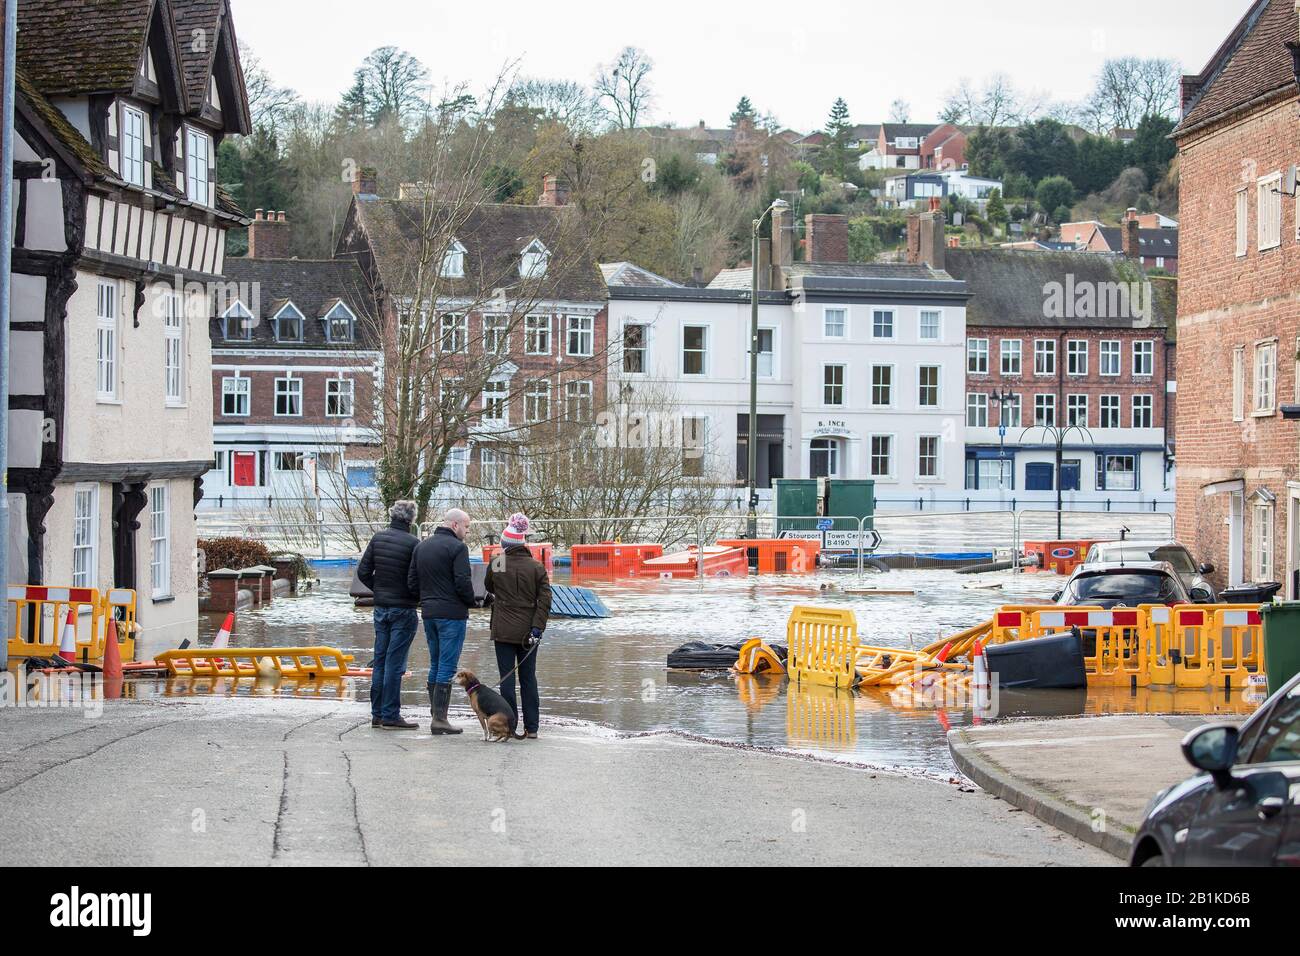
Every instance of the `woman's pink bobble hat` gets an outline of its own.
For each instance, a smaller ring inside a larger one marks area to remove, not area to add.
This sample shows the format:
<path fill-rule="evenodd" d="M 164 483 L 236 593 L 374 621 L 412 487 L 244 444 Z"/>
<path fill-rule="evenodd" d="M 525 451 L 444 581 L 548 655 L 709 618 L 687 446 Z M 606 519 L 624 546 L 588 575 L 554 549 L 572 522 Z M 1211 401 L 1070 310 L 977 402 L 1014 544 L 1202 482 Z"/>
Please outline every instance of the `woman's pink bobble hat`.
<path fill-rule="evenodd" d="M 530 526 L 529 520 L 523 513 L 515 513 L 510 517 L 507 525 L 501 534 L 501 541 L 503 546 L 515 544 L 521 545 L 526 543 L 527 534 Z"/>

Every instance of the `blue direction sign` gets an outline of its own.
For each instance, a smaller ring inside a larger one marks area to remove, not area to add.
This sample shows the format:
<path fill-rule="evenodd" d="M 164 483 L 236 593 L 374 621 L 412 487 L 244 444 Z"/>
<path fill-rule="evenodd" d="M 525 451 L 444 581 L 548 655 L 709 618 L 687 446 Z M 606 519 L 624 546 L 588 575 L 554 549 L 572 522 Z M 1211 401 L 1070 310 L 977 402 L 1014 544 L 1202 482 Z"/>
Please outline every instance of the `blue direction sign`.
<path fill-rule="evenodd" d="M 833 519 L 827 518 L 819 518 L 817 522 L 817 531 L 828 531 L 833 530 L 834 524 Z"/>

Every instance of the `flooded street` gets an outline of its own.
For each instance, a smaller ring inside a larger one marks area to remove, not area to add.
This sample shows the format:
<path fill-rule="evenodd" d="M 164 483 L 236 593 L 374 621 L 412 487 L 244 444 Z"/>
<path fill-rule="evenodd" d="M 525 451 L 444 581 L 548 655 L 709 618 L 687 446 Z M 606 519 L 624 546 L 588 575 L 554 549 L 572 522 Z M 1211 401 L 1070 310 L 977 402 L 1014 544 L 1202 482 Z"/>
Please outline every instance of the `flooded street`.
<path fill-rule="evenodd" d="M 946 570 L 909 570 L 867 575 L 861 583 L 867 587 L 915 590 L 915 596 L 863 596 L 841 592 L 858 584 L 854 574 L 828 571 L 804 578 L 755 577 L 691 580 L 581 581 L 599 592 L 612 614 L 604 620 L 552 619 L 538 653 L 543 715 L 587 720 L 622 732 L 672 731 L 760 747 L 792 749 L 837 760 L 944 775 L 954 769 L 944 735 L 949 728 L 969 725 L 972 716 L 964 708 L 936 709 L 875 691 L 850 693 L 817 687 L 794 687 L 782 678 L 667 671 L 666 654 L 688 640 L 733 644 L 755 635 L 784 644 L 786 619 L 795 603 L 852 608 L 857 614 L 862 642 L 897 647 L 919 646 L 988 618 L 1000 604 L 1047 602 L 1061 580 L 1052 576 L 998 574 L 967 578 Z M 320 587 L 298 598 L 278 598 L 270 608 L 240 613 L 234 642 L 237 646 L 322 644 L 341 647 L 364 666 L 370 659 L 373 640 L 370 609 L 356 609 L 347 593 L 352 568 L 336 564 L 322 569 Z M 1108 687 L 1087 691 L 1038 691 L 1001 694 L 1001 718 L 1135 712 L 1202 713 L 1249 711 L 1253 705 L 1198 691 L 1139 691 L 1137 696 Z M 136 696 L 171 693 L 343 695 L 367 700 L 369 682 L 354 678 L 344 682 L 262 687 L 265 682 L 140 682 Z M 485 612 L 472 612 L 462 664 L 486 679 L 497 677 Z M 406 705 L 426 709 L 427 647 L 421 630 L 413 643 L 403 693 Z M 220 623 L 220 616 L 207 616 L 199 641 L 208 644 Z M 1001 589 L 964 589 L 963 584 L 1001 582 Z M 567 572 L 557 568 L 556 583 L 571 583 Z"/>

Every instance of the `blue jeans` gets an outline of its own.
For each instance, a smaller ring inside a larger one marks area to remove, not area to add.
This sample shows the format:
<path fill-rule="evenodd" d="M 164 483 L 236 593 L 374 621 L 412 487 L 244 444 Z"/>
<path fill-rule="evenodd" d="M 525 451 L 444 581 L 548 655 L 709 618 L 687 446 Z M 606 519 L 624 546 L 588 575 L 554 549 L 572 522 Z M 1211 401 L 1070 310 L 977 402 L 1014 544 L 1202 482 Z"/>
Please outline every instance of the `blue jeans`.
<path fill-rule="evenodd" d="M 373 717 L 383 720 L 397 720 L 400 716 L 400 695 L 402 678 L 406 667 L 408 652 L 416 631 L 418 620 L 416 608 L 375 607 L 373 614 L 375 638 L 370 696 Z"/>
<path fill-rule="evenodd" d="M 457 670 L 460 655 L 465 641 L 467 624 L 467 620 L 436 619 L 424 618 L 423 623 L 429 650 L 430 664 L 428 684 L 443 684 L 450 683 Z"/>

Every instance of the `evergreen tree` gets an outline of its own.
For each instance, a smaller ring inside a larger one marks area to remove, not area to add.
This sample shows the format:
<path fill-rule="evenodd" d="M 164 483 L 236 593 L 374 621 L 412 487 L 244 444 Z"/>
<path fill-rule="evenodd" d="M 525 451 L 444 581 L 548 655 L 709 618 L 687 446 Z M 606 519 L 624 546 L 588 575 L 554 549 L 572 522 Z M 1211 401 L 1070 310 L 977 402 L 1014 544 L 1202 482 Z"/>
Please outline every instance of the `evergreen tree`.
<path fill-rule="evenodd" d="M 990 194 L 986 210 L 986 217 L 988 221 L 998 226 L 1004 225 L 1008 220 L 1008 214 L 1000 189 L 993 189 Z"/>
<path fill-rule="evenodd" d="M 358 73 L 353 84 L 343 96 L 335 111 L 335 122 L 340 131 L 355 132 L 366 128 L 369 116 L 369 106 L 367 98 L 365 78 Z"/>
<path fill-rule="evenodd" d="M 834 103 L 825 129 L 829 136 L 827 169 L 843 181 L 847 164 L 847 142 L 850 129 L 849 109 L 843 98 L 837 98 Z"/>
<path fill-rule="evenodd" d="M 755 126 L 757 119 L 757 113 L 751 102 L 747 96 L 742 96 L 730 117 L 730 123 L 733 129 L 745 122 Z"/>

